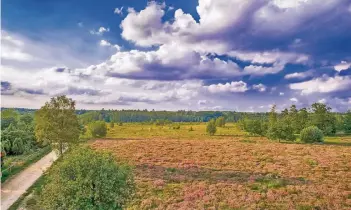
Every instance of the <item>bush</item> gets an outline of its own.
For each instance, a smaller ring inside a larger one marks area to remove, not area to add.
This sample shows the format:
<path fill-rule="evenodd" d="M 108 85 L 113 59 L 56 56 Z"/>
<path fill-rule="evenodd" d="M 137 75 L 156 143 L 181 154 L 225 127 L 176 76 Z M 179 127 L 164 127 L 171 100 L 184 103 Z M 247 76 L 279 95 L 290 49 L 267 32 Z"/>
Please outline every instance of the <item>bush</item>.
<path fill-rule="evenodd" d="M 180 128 L 180 124 L 176 124 L 178 125 L 173 126 L 173 129 L 179 130 Z"/>
<path fill-rule="evenodd" d="M 194 131 L 193 127 L 191 126 L 189 129 L 189 131 Z"/>
<path fill-rule="evenodd" d="M 107 133 L 107 127 L 105 122 L 103 121 L 97 121 L 90 123 L 88 126 L 89 130 L 91 134 L 94 138 L 99 137 L 105 137 Z"/>
<path fill-rule="evenodd" d="M 294 141 L 296 138 L 294 134 L 294 129 L 288 119 L 282 119 L 277 122 L 273 124 L 269 125 L 267 133 L 267 137 L 270 139 L 275 140 L 281 140 Z"/>
<path fill-rule="evenodd" d="M 135 188 L 131 169 L 127 166 L 121 165 L 117 165 L 114 158 L 111 154 L 95 151 L 86 147 L 84 147 L 72 151 L 67 154 L 62 159 L 55 163 L 48 173 L 45 178 L 45 183 L 38 197 L 38 209 L 45 209 L 49 210 L 60 209 L 122 209 L 126 203 L 132 196 Z"/>
<path fill-rule="evenodd" d="M 114 122 L 110 122 L 110 128 L 114 128 Z"/>
<path fill-rule="evenodd" d="M 206 131 L 210 136 L 211 134 L 211 136 L 215 134 L 217 130 L 216 127 L 216 123 L 214 119 L 213 119 L 209 121 L 207 125 Z"/>
<path fill-rule="evenodd" d="M 224 127 L 225 125 L 225 118 L 224 117 L 220 117 L 216 119 L 216 126 L 220 127 Z"/>
<path fill-rule="evenodd" d="M 310 126 L 310 127 L 305 128 L 301 131 L 300 136 L 302 142 L 308 143 L 319 142 L 323 142 L 323 132 L 318 127 L 314 126 Z"/>
<path fill-rule="evenodd" d="M 267 130 L 267 123 L 266 123 L 262 120 L 256 119 L 252 120 L 248 119 L 246 119 L 242 121 L 242 128 L 246 131 L 253 135 L 255 135 L 264 136 Z"/>

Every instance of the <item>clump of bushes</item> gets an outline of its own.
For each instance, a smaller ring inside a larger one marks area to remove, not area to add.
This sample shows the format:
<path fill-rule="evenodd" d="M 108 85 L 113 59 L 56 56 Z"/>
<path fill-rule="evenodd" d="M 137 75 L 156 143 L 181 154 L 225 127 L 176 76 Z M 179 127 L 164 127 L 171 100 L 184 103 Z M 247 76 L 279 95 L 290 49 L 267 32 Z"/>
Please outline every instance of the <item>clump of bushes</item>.
<path fill-rule="evenodd" d="M 317 142 L 323 142 L 323 131 L 318 128 L 319 127 L 314 126 L 310 126 L 306 128 L 305 128 L 301 131 L 300 136 L 302 142 L 310 143 Z"/>
<path fill-rule="evenodd" d="M 126 203 L 130 200 L 134 193 L 135 187 L 132 171 L 129 166 L 117 164 L 112 154 L 95 151 L 86 147 L 81 148 L 77 148 L 69 152 L 51 168 L 45 178 L 45 184 L 38 196 L 38 202 L 33 203 L 38 206 L 34 209 L 124 209 Z"/>

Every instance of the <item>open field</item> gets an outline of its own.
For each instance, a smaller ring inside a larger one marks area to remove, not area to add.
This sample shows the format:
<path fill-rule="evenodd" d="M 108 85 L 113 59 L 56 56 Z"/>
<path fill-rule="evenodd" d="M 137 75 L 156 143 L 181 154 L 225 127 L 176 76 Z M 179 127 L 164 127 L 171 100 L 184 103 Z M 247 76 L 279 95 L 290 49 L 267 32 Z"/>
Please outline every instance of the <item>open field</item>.
<path fill-rule="evenodd" d="M 173 129 L 168 126 L 156 126 L 136 124 L 125 124 L 110 128 L 107 137 L 115 140 L 100 139 L 91 144 L 93 148 L 114 152 L 119 161 L 127 162 L 134 166 L 137 193 L 135 199 L 128 205 L 128 209 L 351 209 L 351 201 L 351 137 L 340 137 L 326 138 L 326 145 L 291 143 L 278 143 L 259 137 L 249 137 L 232 123 L 225 128 L 220 128 L 215 136 L 211 137 L 205 134 L 205 124 L 181 124 L 179 129 Z M 195 131 L 189 131 L 191 125 Z"/>

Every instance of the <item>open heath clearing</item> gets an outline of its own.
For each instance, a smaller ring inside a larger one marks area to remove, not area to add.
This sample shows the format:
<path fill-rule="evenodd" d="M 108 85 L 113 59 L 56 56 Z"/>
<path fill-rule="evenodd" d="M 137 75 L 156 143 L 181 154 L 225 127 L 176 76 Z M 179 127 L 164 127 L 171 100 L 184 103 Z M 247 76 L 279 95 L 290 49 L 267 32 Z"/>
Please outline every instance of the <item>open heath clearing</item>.
<path fill-rule="evenodd" d="M 90 144 L 94 149 L 110 151 L 115 155 L 118 161 L 126 162 L 134 166 L 137 192 L 132 202 L 128 204 L 128 209 L 351 209 L 351 137 L 326 137 L 324 144 L 307 144 L 270 141 L 263 137 L 251 137 L 241 130 L 234 124 L 227 124 L 225 128 L 219 128 L 215 136 L 207 136 L 205 130 L 206 124 L 191 124 L 181 123 L 179 129 L 173 128 L 175 124 L 168 126 L 160 126 L 136 124 L 125 124 L 110 128 L 106 139 L 101 139 Z"/>

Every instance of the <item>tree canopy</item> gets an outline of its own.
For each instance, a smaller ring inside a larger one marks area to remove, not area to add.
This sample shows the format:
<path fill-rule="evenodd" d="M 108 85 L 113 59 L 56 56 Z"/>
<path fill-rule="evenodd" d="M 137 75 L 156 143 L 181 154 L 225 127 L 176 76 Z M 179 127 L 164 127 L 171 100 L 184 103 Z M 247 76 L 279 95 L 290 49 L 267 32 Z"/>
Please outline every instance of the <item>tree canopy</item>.
<path fill-rule="evenodd" d="M 71 99 L 64 96 L 59 96 L 57 97 L 51 98 L 50 102 L 46 102 L 44 106 L 39 109 L 35 114 L 35 134 L 39 142 L 46 142 L 52 144 L 53 147 L 58 147 L 60 153 L 62 155 L 65 144 L 76 143 L 78 142 L 80 131 L 80 127 L 77 116 L 75 113 L 75 102 Z"/>
<path fill-rule="evenodd" d="M 70 151 L 50 169 L 46 177 L 45 184 L 39 196 L 38 209 L 54 210 L 65 209 L 90 209 L 95 210 L 106 209 L 122 209 L 124 205 L 131 197 L 134 191 L 134 184 L 132 172 L 129 166 L 117 164 L 112 154 L 95 151 L 86 147 L 81 148 L 76 148 L 72 151 Z"/>

